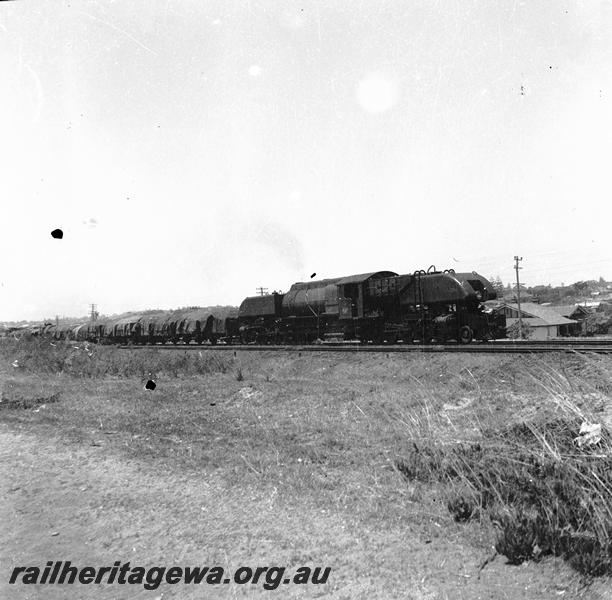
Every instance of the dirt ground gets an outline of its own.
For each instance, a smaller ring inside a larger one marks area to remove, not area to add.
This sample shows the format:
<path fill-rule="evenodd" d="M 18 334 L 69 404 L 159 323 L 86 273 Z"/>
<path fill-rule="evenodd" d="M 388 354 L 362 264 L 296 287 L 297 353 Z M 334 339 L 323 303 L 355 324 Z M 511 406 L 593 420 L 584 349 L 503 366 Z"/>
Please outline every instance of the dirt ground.
<path fill-rule="evenodd" d="M 557 598 L 612 599 L 609 580 L 600 580 L 588 585 L 559 558 L 510 567 L 501 555 L 479 570 L 491 552 L 491 533 L 477 523 L 458 524 L 425 491 L 419 499 L 396 471 L 382 463 L 379 473 L 373 473 L 372 463 L 350 464 L 353 476 L 347 480 L 343 464 L 309 465 L 308 484 L 297 494 L 295 472 L 280 462 L 275 477 L 261 477 L 260 463 L 249 461 L 248 439 L 240 458 L 224 464 L 202 463 L 200 467 L 172 459 L 171 452 L 142 454 L 127 451 L 131 439 L 126 432 L 83 426 L 78 435 L 68 435 L 30 409 L 27 417 L 0 422 L 0 487 L 3 500 L 0 510 L 0 598 L 96 599 L 281 597 L 285 598 L 376 599 L 550 599 Z M 332 570 L 326 585 L 283 585 L 272 591 L 253 584 L 206 585 L 162 584 L 157 590 L 145 590 L 140 585 L 11 585 L 7 582 L 14 566 L 43 565 L 50 560 L 69 560 L 80 566 L 109 566 L 116 560 L 142 566 L 219 565 L 230 571 L 240 566 L 330 566 Z M 190 379 L 189 390 L 168 387 L 167 398 L 180 397 L 213 387 L 218 398 L 229 397 L 245 384 L 225 375 Z M 95 382 L 99 402 L 125 391 L 126 381 Z M 296 384 L 276 370 L 270 384 L 258 382 L 264 393 L 276 386 L 280 392 Z M 65 393 L 65 405 L 89 392 L 74 383 L 53 383 Z M 319 364 L 308 372 L 314 386 Z M 4 385 L 15 375 L 7 371 L 2 374 Z M 146 405 L 135 403 L 135 410 L 147 411 Z M 237 456 L 233 444 L 227 455 Z M 140 389 L 140 382 L 127 382 Z"/>

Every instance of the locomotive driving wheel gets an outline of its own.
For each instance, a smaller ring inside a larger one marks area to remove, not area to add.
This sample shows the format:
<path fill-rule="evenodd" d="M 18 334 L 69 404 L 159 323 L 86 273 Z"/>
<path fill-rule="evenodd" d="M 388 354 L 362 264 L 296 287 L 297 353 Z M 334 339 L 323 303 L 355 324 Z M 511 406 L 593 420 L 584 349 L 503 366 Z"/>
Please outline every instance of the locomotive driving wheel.
<path fill-rule="evenodd" d="M 465 325 L 460 328 L 459 333 L 459 342 L 462 344 L 468 344 L 472 342 L 473 338 L 473 334 L 472 330 L 469 326 Z"/>

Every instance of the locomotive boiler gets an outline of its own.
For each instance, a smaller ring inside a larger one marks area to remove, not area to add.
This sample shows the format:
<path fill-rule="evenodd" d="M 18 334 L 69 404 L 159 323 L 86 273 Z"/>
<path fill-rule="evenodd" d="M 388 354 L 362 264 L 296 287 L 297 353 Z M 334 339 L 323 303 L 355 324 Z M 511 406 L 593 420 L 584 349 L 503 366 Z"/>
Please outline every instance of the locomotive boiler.
<path fill-rule="evenodd" d="M 456 273 L 451 270 L 441 272 L 430 266 L 429 271 L 418 271 L 412 274 L 400 275 L 390 271 L 381 271 L 332 279 L 295 283 L 287 293 L 248 297 L 241 304 L 237 321 L 239 340 L 244 343 L 307 343 L 330 340 L 354 340 L 377 343 L 405 343 L 455 340 L 462 343 L 470 343 L 473 339 L 486 340 L 501 336 L 505 325 L 500 318 L 485 309 L 483 303 L 496 298 L 495 290 L 485 278 L 476 273 Z"/>

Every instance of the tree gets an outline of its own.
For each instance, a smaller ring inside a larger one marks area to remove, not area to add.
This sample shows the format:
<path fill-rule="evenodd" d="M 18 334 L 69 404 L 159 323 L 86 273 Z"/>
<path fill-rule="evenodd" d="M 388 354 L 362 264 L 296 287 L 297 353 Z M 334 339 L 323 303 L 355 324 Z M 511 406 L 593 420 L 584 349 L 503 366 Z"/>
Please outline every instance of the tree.
<path fill-rule="evenodd" d="M 489 279 L 496 293 L 499 298 L 503 297 L 504 293 L 505 290 L 504 285 L 501 279 L 498 275 L 494 276 L 491 276 Z"/>
<path fill-rule="evenodd" d="M 607 334 L 612 326 L 612 315 L 603 313 L 594 312 L 587 316 L 584 322 L 584 334 L 588 336 L 598 334 Z"/>
<path fill-rule="evenodd" d="M 517 320 L 511 325 L 507 327 L 506 332 L 508 339 L 529 339 L 533 335 L 534 331 L 533 327 L 523 320 L 522 323 L 522 329 L 519 329 L 519 321 Z M 522 336 L 518 334 L 522 331 Z"/>
<path fill-rule="evenodd" d="M 574 283 L 572 287 L 573 287 L 576 292 L 581 293 L 588 289 L 588 282 L 584 281 L 579 281 Z"/>
<path fill-rule="evenodd" d="M 497 276 L 494 283 L 494 288 L 499 296 L 502 297 L 504 293 L 504 285 L 500 277 L 498 276 Z"/>

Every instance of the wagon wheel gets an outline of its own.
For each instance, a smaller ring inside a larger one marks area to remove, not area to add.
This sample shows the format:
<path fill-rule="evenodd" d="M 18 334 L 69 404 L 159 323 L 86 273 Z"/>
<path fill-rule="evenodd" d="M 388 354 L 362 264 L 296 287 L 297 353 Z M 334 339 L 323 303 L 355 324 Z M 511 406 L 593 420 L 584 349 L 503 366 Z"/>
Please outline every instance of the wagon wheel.
<path fill-rule="evenodd" d="M 473 339 L 473 333 L 470 327 L 466 325 L 460 328 L 459 333 L 459 342 L 462 344 L 469 344 Z"/>

